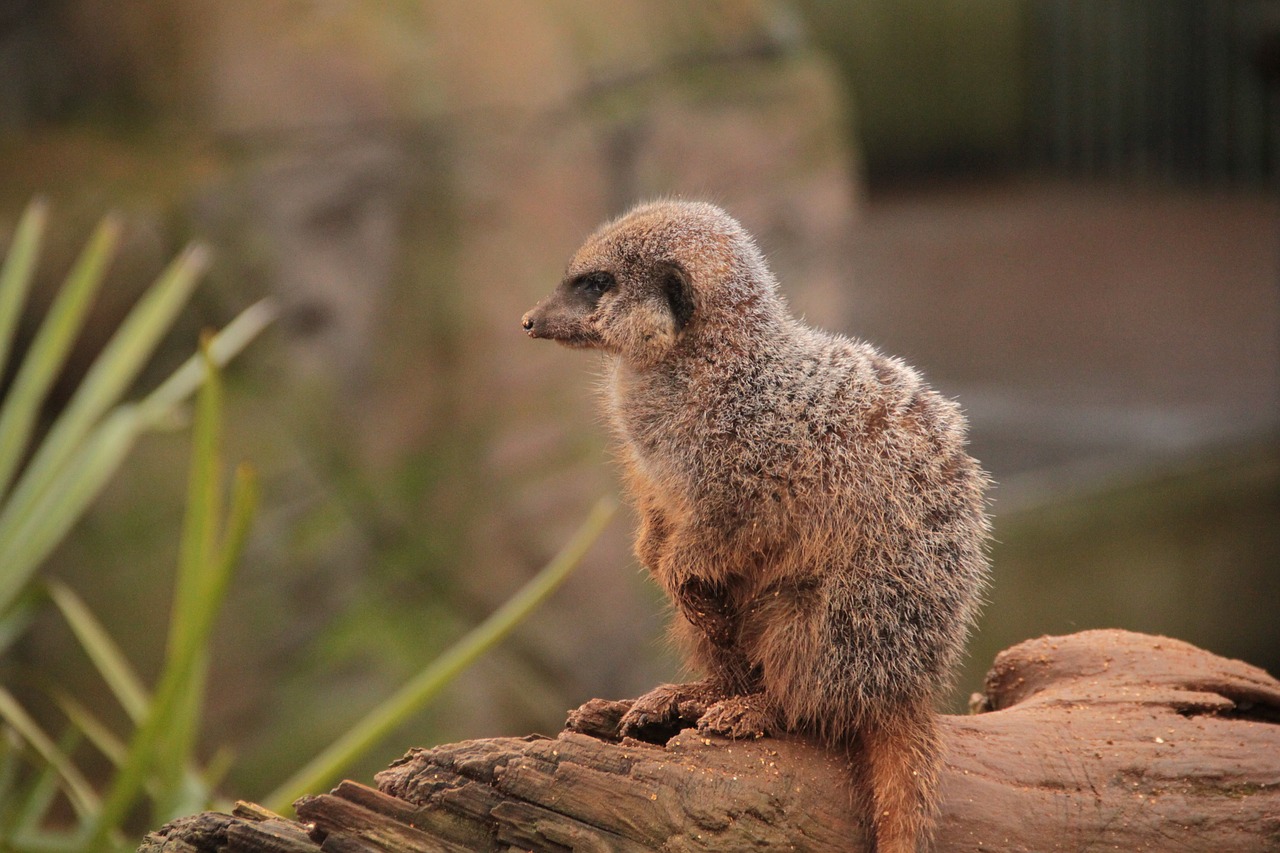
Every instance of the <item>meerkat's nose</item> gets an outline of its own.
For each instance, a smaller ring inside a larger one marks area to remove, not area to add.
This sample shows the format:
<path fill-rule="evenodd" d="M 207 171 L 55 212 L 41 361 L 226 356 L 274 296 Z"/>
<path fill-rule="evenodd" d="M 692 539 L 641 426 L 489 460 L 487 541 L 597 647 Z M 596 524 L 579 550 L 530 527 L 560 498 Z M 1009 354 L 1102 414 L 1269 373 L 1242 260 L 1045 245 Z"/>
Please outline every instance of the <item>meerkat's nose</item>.
<path fill-rule="evenodd" d="M 521 321 L 521 325 L 524 330 L 528 332 L 532 331 L 535 322 L 533 316 L 533 312 L 531 311 L 524 315 Z"/>

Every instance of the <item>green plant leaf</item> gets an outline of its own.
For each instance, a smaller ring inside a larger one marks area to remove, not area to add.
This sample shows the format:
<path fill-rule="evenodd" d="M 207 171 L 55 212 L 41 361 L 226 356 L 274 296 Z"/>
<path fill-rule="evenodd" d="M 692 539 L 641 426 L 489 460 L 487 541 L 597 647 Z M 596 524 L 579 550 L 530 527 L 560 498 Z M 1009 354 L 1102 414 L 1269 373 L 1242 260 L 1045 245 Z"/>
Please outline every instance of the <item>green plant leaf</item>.
<path fill-rule="evenodd" d="M 130 718 L 135 723 L 145 715 L 150 698 L 146 689 L 119 647 L 76 593 L 60 581 L 50 580 L 46 585 L 49 594 L 85 651 Z"/>
<path fill-rule="evenodd" d="M 68 735 L 86 738 L 119 769 L 101 800 L 63 750 L 53 743 L 9 693 L 0 687 L 0 718 L 4 731 L 21 737 L 39 758 L 44 781 L 21 783 L 34 805 L 0 831 L 0 849 L 99 851 L 127 844 L 119 829 L 144 790 L 154 798 L 156 813 L 189 811 L 207 802 L 211 788 L 192 760 L 208 665 L 209 634 L 243 547 L 257 499 L 252 475 L 242 471 L 237 478 L 226 529 L 221 531 L 222 482 L 218 441 L 221 425 L 221 385 L 217 367 L 236 355 L 275 318 L 275 308 L 266 299 L 244 311 L 137 405 L 119 402 L 191 294 L 207 262 L 204 248 L 193 246 L 173 261 L 139 299 L 97 358 L 35 452 L 27 448 L 40 407 L 82 325 L 118 241 L 119 225 L 110 217 L 100 225 L 63 284 L 0 406 L 0 652 L 26 628 L 38 603 L 30 581 L 41 562 L 82 515 L 144 431 L 172 422 L 176 410 L 199 387 L 188 512 L 166 662 L 152 698 L 108 633 L 74 592 L 54 581 L 47 592 L 136 727 L 127 745 L 82 704 L 54 690 L 54 699 L 72 725 Z M 45 217 L 44 204 L 36 202 L 25 212 L 0 273 L 0 369 L 29 290 Z M 60 789 L 80 817 L 80 832 L 44 831 L 50 799 Z M 19 754 L 13 748 L 0 755 L 0 771 L 18 766 Z M 0 820 L 17 812 L 0 806 Z"/>
<path fill-rule="evenodd" d="M 30 203 L 18 224 L 3 267 L 0 271 L 0 369 L 5 366 L 13 343 L 13 339 L 33 278 L 33 272 L 47 218 L 47 203 L 37 198 Z"/>
<path fill-rule="evenodd" d="M 214 575 L 215 583 L 213 593 L 219 599 L 225 595 L 233 575 L 234 568 L 243 554 L 259 500 L 259 487 L 255 470 L 246 463 L 242 463 L 236 468 L 230 508 L 226 527 L 216 555 L 220 565 Z"/>
<path fill-rule="evenodd" d="M 36 831 L 47 815 L 59 790 L 57 771 L 54 765 L 46 763 L 28 788 L 15 813 L 14 828 L 13 835 L 20 836 Z M 67 731 L 56 746 L 60 754 L 67 756 L 72 754 L 79 742 L 79 735 L 73 731 Z"/>
<path fill-rule="evenodd" d="M 87 818 L 97 813 L 100 807 L 100 800 L 89 783 L 60 748 L 50 739 L 7 690 L 0 688 L 0 717 L 49 765 L 55 770 L 72 806 L 82 818 Z"/>
<path fill-rule="evenodd" d="M 230 583 L 230 576 L 239 557 L 256 493 L 252 477 L 238 477 L 225 546 L 218 548 L 217 515 L 221 491 L 218 448 L 221 418 L 221 382 L 207 344 L 201 348 L 209 375 L 198 396 L 184 538 L 170 632 L 164 667 L 148 715 L 134 733 L 125 762 L 110 787 L 91 837 L 91 844 L 103 843 L 119 828 L 149 776 L 155 771 L 161 789 L 156 798 L 157 814 L 163 814 L 192 798 L 186 783 L 191 779 L 178 771 L 190 763 L 198 710 L 203 693 L 210 633 Z"/>
<path fill-rule="evenodd" d="M 33 471 L 25 472 L 18 488 L 0 508 L 0 552 L 6 556 L 0 564 L 0 614 L 6 614 L 41 562 L 63 537 L 116 470 L 142 430 L 152 428 L 171 417 L 175 407 L 199 386 L 205 374 L 203 365 L 196 367 L 189 360 L 140 403 L 119 405 L 83 442 L 70 464 L 63 466 L 56 477 L 37 488 L 27 486 Z M 243 312 L 209 343 L 210 357 L 216 362 L 232 358 L 272 321 L 276 313 L 271 303 L 263 300 Z"/>
<path fill-rule="evenodd" d="M 53 691 L 50 696 L 59 709 L 79 732 L 105 757 L 115 766 L 121 765 L 126 757 L 127 749 L 123 741 L 93 714 L 79 702 L 64 692 L 60 691 Z"/>
<path fill-rule="evenodd" d="M 274 300 L 263 299 L 244 310 L 213 337 L 208 346 L 208 356 L 216 366 L 222 367 L 260 334 L 279 315 Z M 198 351 L 167 379 L 140 402 L 140 406 L 148 410 L 167 412 L 174 406 L 186 400 L 203 382 L 207 370 L 204 356 Z"/>
<path fill-rule="evenodd" d="M 43 600 L 36 590 L 30 589 L 21 594 L 8 609 L 0 612 L 0 656 L 4 653 L 16 639 L 23 634 L 34 620 Z"/>
<path fill-rule="evenodd" d="M 50 694 L 54 702 L 79 733 L 118 769 L 127 761 L 128 750 L 127 745 L 93 714 L 79 702 L 64 692 L 55 690 Z M 181 812 L 172 817 L 193 813 L 203 807 L 210 797 L 214 786 L 226 771 L 224 753 L 218 753 L 217 763 L 202 771 L 190 766 L 179 789 L 180 795 L 177 799 Z M 158 779 L 153 777 L 146 782 L 146 790 L 154 797 L 159 798 L 167 795 Z"/>
<path fill-rule="evenodd" d="M 481 655 L 502 640 L 570 575 L 616 511 L 616 502 L 610 497 L 599 501 L 568 543 L 539 573 L 484 621 L 470 631 L 391 696 L 372 710 L 341 737 L 262 800 L 266 808 L 281 814 L 290 814 L 294 800 L 328 786 L 338 779 L 345 768 L 365 754 L 388 734 L 414 714 Z"/>
<path fill-rule="evenodd" d="M 73 267 L 22 361 L 0 411 L 0 494 L 7 490 L 29 439 L 42 403 L 63 365 L 75 338 L 81 328 L 115 251 L 121 229 L 117 218 L 107 217 L 98 227 Z"/>
<path fill-rule="evenodd" d="M 187 603 L 191 611 L 177 617 L 190 624 L 192 633 L 179 641 L 195 645 L 191 672 L 174 718 L 175 724 L 161 741 L 156 763 L 163 775 L 162 786 L 169 796 L 157 798 L 155 820 L 166 821 L 204 805 L 210 796 L 210 788 L 196 784 L 199 780 L 193 774 L 179 780 L 176 770 L 191 760 L 194 751 L 199 712 L 203 702 L 208 664 L 208 645 L 220 603 L 225 600 L 235 569 L 242 555 L 257 505 L 258 495 L 256 476 L 249 466 L 243 464 L 237 467 L 226 528 L 219 541 L 217 531 L 217 505 L 212 503 L 205 506 L 214 516 L 197 526 L 207 528 L 210 541 L 202 552 L 192 583 L 201 588 L 200 596 Z M 201 394 L 202 402 L 208 401 L 197 421 L 196 435 L 209 430 L 215 433 L 196 444 L 198 454 L 219 462 L 217 431 L 221 422 L 220 381 L 215 368 Z M 221 490 L 216 468 L 205 472 L 214 481 L 206 485 L 205 498 L 220 497 Z M 192 483 L 196 483 L 198 465 L 193 465 Z M 202 426 L 203 417 L 209 420 Z"/>
<path fill-rule="evenodd" d="M 66 407 L 56 420 L 15 487 L 10 501 L 19 512 L 32 506 L 75 452 L 76 448 L 108 409 L 116 405 L 187 300 L 207 262 L 207 251 L 194 245 L 173 261 L 137 302 L 94 361 Z"/>
<path fill-rule="evenodd" d="M 211 556 L 217 535 L 218 513 L 221 501 L 220 452 L 220 424 L 223 391 L 219 371 L 212 369 L 208 340 L 201 344 L 201 357 L 205 360 L 207 373 L 198 397 L 193 427 L 191 465 L 188 478 L 187 509 L 183 523 L 178 572 L 174 596 L 174 616 L 171 620 L 167 654 L 172 658 L 181 655 L 190 643 L 189 634 L 196 630 L 200 620 L 199 610 L 211 584 Z"/>
<path fill-rule="evenodd" d="M 158 738 L 152 774 L 155 781 L 151 822 L 159 824 L 199 808 L 208 801 L 210 794 L 201 784 L 198 774 L 184 774 L 185 768 L 195 760 L 194 748 L 199 726 L 199 715 L 203 704 L 208 668 L 208 645 L 205 641 L 193 656 L 188 675 L 179 691 L 167 724 Z"/>
<path fill-rule="evenodd" d="M 206 764 L 201 775 L 201 782 L 204 790 L 208 791 L 212 799 L 221 783 L 226 777 L 234 764 L 235 756 L 234 752 L 227 746 L 220 746 Z M 211 807 L 221 811 L 228 811 L 234 806 L 228 801 L 220 799 L 211 803 Z"/>
<path fill-rule="evenodd" d="M 3 849 L 3 840 L 11 834 L 18 811 L 18 801 L 21 795 L 17 788 L 18 775 L 20 767 L 21 738 L 7 725 L 0 725 L 0 849 Z"/>
<path fill-rule="evenodd" d="M 220 440 L 223 391 L 221 377 L 209 354 L 209 339 L 201 343 L 201 356 L 205 363 L 206 377 L 198 395 L 192 435 L 192 454 L 188 481 L 187 508 L 183 524 L 178 570 L 166 657 L 174 666 L 183 668 L 184 676 L 172 702 L 169 720 L 157 742 L 155 761 L 163 792 L 156 802 L 157 820 L 173 809 L 180 790 L 180 771 L 193 747 L 207 668 L 207 646 L 201 638 L 205 612 L 217 582 L 213 553 L 217 536 L 222 493 Z"/>
<path fill-rule="evenodd" d="M 72 464 L 65 466 L 50 482 L 26 513 L 19 512 L 10 502 L 0 514 L 0 549 L 5 555 L 5 562 L 0 568 L 0 612 L 4 612 L 23 589 L 39 564 L 62 539 L 103 487 L 133 445 L 141 426 L 136 407 L 128 405 L 121 407 L 102 423 L 74 454 Z"/>

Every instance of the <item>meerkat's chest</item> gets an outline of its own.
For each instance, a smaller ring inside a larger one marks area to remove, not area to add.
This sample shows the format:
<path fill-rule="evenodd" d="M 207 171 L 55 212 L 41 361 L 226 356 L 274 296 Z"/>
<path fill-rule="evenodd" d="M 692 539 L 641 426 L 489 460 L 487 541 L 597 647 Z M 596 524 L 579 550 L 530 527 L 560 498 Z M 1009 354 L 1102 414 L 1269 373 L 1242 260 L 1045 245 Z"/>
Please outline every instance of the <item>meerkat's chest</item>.
<path fill-rule="evenodd" d="M 696 415 L 690 410 L 679 389 L 621 373 L 611 383 L 606 409 L 616 436 L 625 446 L 629 456 L 646 479 L 678 488 L 682 481 L 693 479 L 704 458 L 697 437 Z"/>
<path fill-rule="evenodd" d="M 780 484 L 795 477 L 797 441 L 793 425 L 778 417 L 769 388 L 754 388 L 744 381 L 691 381 L 679 376 L 637 376 L 621 373 L 613 379 L 608 409 L 616 433 L 644 478 L 674 498 L 696 503 L 713 500 L 748 501 L 763 489 L 771 495 L 780 494 Z"/>

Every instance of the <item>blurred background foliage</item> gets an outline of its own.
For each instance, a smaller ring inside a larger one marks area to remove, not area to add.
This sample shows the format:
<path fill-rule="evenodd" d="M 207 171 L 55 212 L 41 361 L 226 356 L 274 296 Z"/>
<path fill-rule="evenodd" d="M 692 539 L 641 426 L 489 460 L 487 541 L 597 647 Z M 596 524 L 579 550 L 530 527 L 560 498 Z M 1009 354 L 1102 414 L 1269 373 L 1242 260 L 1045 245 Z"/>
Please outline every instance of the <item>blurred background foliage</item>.
<path fill-rule="evenodd" d="M 0 410 L 0 640 L 0 657 L 25 638 L 40 615 L 55 617 L 73 634 L 83 658 L 96 668 L 101 694 L 93 698 L 39 671 L 19 671 L 18 694 L 0 686 L 0 850 L 104 850 L 129 846 L 123 824 L 145 799 L 153 823 L 188 813 L 210 802 L 224 759 L 201 768 L 195 757 L 208 663 L 209 636 L 242 550 L 257 497 L 249 468 L 238 470 L 225 523 L 220 442 L 222 392 L 217 367 L 244 347 L 271 319 L 266 301 L 246 310 L 219 333 L 205 336 L 199 352 L 139 401 L 121 400 L 193 291 L 208 255 L 200 245 L 189 247 L 164 270 L 123 319 L 47 430 L 36 430 L 42 405 L 81 330 L 121 236 L 118 219 L 104 218 L 71 268 L 27 348 L 10 363 L 14 335 L 32 287 L 47 217 L 44 203 L 36 200 L 23 213 L 0 271 L 0 361 L 13 376 Z M 92 610 L 67 584 L 37 578 L 37 570 L 88 508 L 143 434 L 179 422 L 186 398 L 200 388 L 194 421 L 192 462 L 163 667 L 152 690 L 146 687 Z M 110 781 L 92 779 L 82 767 L 85 752 L 111 763 Z M 124 734 L 105 722 L 103 697 L 130 722 Z M 22 686 L 57 710 L 57 721 L 20 698 Z"/>
<path fill-rule="evenodd" d="M 206 280 L 137 384 L 152 388 L 187 356 L 201 328 L 223 326 L 242 306 L 271 295 L 282 318 L 226 375 L 226 454 L 258 468 L 262 499 L 240 572 L 216 627 L 200 754 L 233 753 L 224 791 L 262 798 L 522 585 L 566 541 L 597 498 L 616 489 L 593 401 L 598 362 L 523 338 L 518 317 L 558 280 L 566 258 L 596 223 L 636 200 L 669 192 L 725 204 L 761 239 L 796 310 L 817 325 L 862 336 L 912 361 L 971 413 L 974 452 L 996 475 L 995 585 L 955 701 L 959 708 L 997 650 L 1029 636 L 1107 625 L 1165 633 L 1280 671 L 1280 628 L 1268 614 L 1280 597 L 1280 269 L 1277 227 L 1277 3 L 1270 0 L 948 0 L 723 0 L 688 5 L 669 0 L 422 0 L 369 4 L 327 0 L 233 3 L 0 0 L 0 246 L 9 246 L 27 200 L 43 192 L 55 213 L 17 346 L 28 348 L 65 272 L 103 210 L 121 210 L 121 247 L 82 335 L 40 412 L 46 430 L 144 285 L 194 236 L 215 250 Z M 632 696 L 679 671 L 660 639 L 663 604 L 630 558 L 628 522 L 615 520 L 575 577 L 507 642 L 350 771 L 364 779 L 412 744 L 559 729 L 566 709 L 593 696 Z M 160 668 L 184 503 L 185 435 L 149 434 L 45 568 L 98 613 L 148 684 Z M 100 684 L 62 620 L 42 616 L 0 665 L 2 682 L 39 713 L 41 697 L 23 689 L 35 672 L 92 707 Z"/>

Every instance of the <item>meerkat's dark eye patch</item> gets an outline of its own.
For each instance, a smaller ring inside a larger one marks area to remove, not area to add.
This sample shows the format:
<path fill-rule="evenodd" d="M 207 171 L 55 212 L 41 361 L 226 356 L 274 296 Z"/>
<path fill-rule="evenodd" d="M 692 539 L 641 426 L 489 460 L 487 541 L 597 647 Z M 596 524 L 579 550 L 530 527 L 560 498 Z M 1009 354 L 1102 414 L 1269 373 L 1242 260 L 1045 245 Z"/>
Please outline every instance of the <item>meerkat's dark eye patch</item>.
<path fill-rule="evenodd" d="M 604 271 L 596 271 L 577 277 L 574 281 L 574 286 L 589 296 L 597 298 L 616 286 L 616 278 L 611 274 Z"/>
<path fill-rule="evenodd" d="M 692 288 L 683 269 L 676 264 L 665 265 L 661 272 L 661 286 L 675 321 L 677 331 L 683 330 L 694 314 L 694 305 Z"/>

